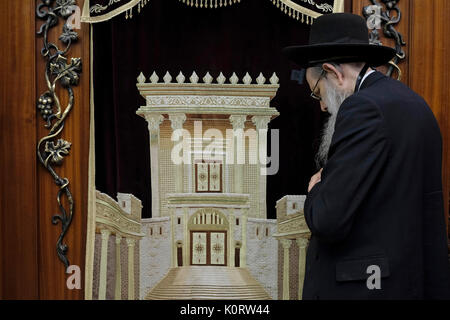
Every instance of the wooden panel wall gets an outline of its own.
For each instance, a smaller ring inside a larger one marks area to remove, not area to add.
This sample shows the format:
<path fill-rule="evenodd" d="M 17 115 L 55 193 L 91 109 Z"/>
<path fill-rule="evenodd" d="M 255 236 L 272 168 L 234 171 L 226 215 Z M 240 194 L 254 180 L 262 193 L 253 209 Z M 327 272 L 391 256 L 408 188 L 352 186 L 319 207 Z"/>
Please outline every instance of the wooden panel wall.
<path fill-rule="evenodd" d="M 431 107 L 439 123 L 444 140 L 443 145 L 444 149 L 443 160 L 443 181 L 445 212 L 448 232 L 450 237 L 450 231 L 448 227 L 449 217 L 450 181 L 450 103 L 449 82 L 450 64 L 448 60 L 450 53 L 450 43 L 447 38 L 450 33 L 450 24 L 445 20 L 450 14 L 450 1 L 446 0 L 399 0 L 399 7 L 402 13 L 402 19 L 396 29 L 403 35 L 407 44 L 405 50 L 407 57 L 400 65 L 404 75 L 402 81 L 423 97 Z M 353 13 L 362 15 L 362 8 L 371 2 L 367 0 L 353 0 Z M 382 38 L 383 44 L 393 46 L 393 40 Z"/>
<path fill-rule="evenodd" d="M 38 245 L 37 241 L 38 225 L 37 177 L 36 176 L 37 162 L 35 150 L 36 140 L 36 113 L 35 102 L 36 92 L 34 75 L 35 67 L 34 47 L 35 34 L 34 1 L 14 1 L 0 1 L 0 11 L 5 13 L 0 20 L 0 29 L 2 42 L 0 58 L 1 72 L 0 119 L 1 123 L 0 148 L 0 169 L 2 180 L 0 187 L 0 294 L 1 299 L 13 298 L 34 299 L 38 297 Z"/>
<path fill-rule="evenodd" d="M 450 1 L 446 0 L 410 0 L 410 8 L 414 21 L 410 25 L 410 61 L 409 65 L 410 81 L 410 87 L 424 97 L 431 107 L 440 125 L 444 141 L 444 153 L 443 157 L 444 161 L 443 174 L 444 194 L 447 196 L 445 200 L 447 219 L 448 224 L 449 212 L 450 174 L 450 91 L 450 65 L 449 61 L 450 53 L 450 43 L 447 38 L 450 33 L 450 25 L 447 20 L 450 14 Z"/>
<path fill-rule="evenodd" d="M 0 170 L 2 178 L 0 193 L 0 299 L 81 299 L 85 296 L 83 290 L 69 290 L 66 286 L 67 275 L 56 254 L 56 242 L 60 233 L 61 225 L 54 226 L 51 222 L 51 217 L 59 212 L 56 198 L 58 189 L 48 172 L 38 162 L 36 154 L 37 141 L 49 133 L 36 109 L 36 102 L 39 96 L 47 90 L 44 77 L 45 61 L 40 52 L 42 45 L 42 38 L 37 38 L 36 33 L 42 22 L 35 17 L 35 9 L 40 0 L 22 0 L 20 1 L 0 1 L 0 8 L 4 14 L 0 23 L 0 32 L 2 41 L 0 60 L 1 66 L 1 135 Z M 70 263 L 80 266 L 84 271 L 87 206 L 87 192 L 89 137 L 89 26 L 83 24 L 79 31 L 80 41 L 72 46 L 68 57 L 81 57 L 83 61 L 83 71 L 80 84 L 75 90 L 75 106 L 68 119 L 61 138 L 71 142 L 72 148 L 62 167 L 56 169 L 60 176 L 69 179 L 75 203 L 73 221 L 65 240 L 69 247 L 68 256 Z M 62 31 L 62 22 L 51 31 L 50 41 L 60 44 L 58 38 Z M 63 89 L 58 91 L 63 107 L 67 104 L 67 94 Z M 84 1 L 78 0 L 77 4 L 81 7 Z M 80 277 L 84 284 L 84 273 Z"/>

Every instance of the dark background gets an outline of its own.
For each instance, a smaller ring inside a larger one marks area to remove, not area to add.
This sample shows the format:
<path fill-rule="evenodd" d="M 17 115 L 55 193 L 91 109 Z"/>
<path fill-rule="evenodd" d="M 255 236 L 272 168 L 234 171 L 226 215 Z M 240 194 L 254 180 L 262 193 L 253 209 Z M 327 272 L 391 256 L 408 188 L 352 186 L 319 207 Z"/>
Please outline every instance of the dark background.
<path fill-rule="evenodd" d="M 234 71 L 241 80 L 247 71 L 254 80 L 261 71 L 268 80 L 274 71 L 280 79 L 280 89 L 270 105 L 280 111 L 280 116 L 269 123 L 269 128 L 280 130 L 280 168 L 278 174 L 267 178 L 267 202 L 268 218 L 275 218 L 275 202 L 285 195 L 306 194 L 309 179 L 316 171 L 313 159 L 319 143 L 320 131 L 324 117 L 316 103 L 309 96 L 309 87 L 290 80 L 292 70 L 298 68 L 281 55 L 281 49 L 287 45 L 307 44 L 310 26 L 293 19 L 282 12 L 268 0 L 245 0 L 240 3 L 218 9 L 192 8 L 178 1 L 152 0 L 139 14 L 134 9 L 133 18 L 127 20 L 121 15 L 109 21 L 94 25 L 94 77 L 96 156 L 96 188 L 114 198 L 118 192 L 131 193 L 143 201 L 143 218 L 151 217 L 150 163 L 148 130 L 146 121 L 135 114 L 138 108 L 146 103 L 136 88 L 136 79 L 141 70 L 148 79 L 154 70 L 161 79 L 168 70 L 174 79 L 181 70 L 188 79 L 194 70 L 201 79 L 208 70 L 215 80 L 221 71 L 228 79 Z"/>

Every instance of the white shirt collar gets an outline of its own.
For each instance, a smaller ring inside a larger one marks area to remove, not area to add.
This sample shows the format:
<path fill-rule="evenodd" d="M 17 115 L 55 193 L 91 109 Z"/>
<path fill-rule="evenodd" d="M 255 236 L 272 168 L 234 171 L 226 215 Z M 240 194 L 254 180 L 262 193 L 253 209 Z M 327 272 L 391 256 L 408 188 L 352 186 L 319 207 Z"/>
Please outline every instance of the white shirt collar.
<path fill-rule="evenodd" d="M 367 73 L 366 74 L 363 78 L 359 86 L 358 90 L 360 90 L 361 87 L 366 78 L 370 75 L 376 71 L 372 69 L 373 70 L 371 70 Z"/>

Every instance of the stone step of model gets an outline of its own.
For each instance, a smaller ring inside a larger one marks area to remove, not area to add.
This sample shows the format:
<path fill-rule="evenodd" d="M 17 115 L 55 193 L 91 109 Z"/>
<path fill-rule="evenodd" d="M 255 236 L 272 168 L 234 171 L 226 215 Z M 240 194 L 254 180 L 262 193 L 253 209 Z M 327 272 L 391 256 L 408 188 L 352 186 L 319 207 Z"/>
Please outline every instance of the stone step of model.
<path fill-rule="evenodd" d="M 248 270 L 244 268 L 228 267 L 206 266 L 189 266 L 170 269 L 168 273 L 146 296 L 146 300 L 170 300 L 185 299 L 206 300 L 210 299 L 219 300 L 223 299 L 230 300 L 266 300 L 271 298 L 264 289 L 251 275 Z"/>

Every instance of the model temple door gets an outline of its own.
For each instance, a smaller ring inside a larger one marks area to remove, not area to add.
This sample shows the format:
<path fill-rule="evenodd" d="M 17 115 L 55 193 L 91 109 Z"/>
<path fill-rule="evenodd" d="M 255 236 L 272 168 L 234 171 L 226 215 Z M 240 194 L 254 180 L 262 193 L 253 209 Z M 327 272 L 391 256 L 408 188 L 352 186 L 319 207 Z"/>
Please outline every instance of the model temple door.
<path fill-rule="evenodd" d="M 193 232 L 192 235 L 192 264 L 195 265 L 206 265 L 207 263 L 207 233 L 205 232 Z"/>
<path fill-rule="evenodd" d="M 201 192 L 222 193 L 222 163 L 218 162 L 211 162 L 203 161 L 195 164 L 195 177 L 196 175 L 195 184 L 196 192 Z"/>
<path fill-rule="evenodd" d="M 219 163 L 209 163 L 209 190 L 212 192 L 221 192 L 222 190 L 222 165 Z"/>
<path fill-rule="evenodd" d="M 210 242 L 211 244 L 210 249 L 211 265 L 225 265 L 225 233 L 221 232 L 212 232 L 210 235 Z"/>
<path fill-rule="evenodd" d="M 192 232 L 191 235 L 192 239 L 191 254 L 191 265 L 207 265 L 226 266 L 226 232 L 222 231 L 213 232 L 207 231 L 202 231 L 200 232 Z"/>

